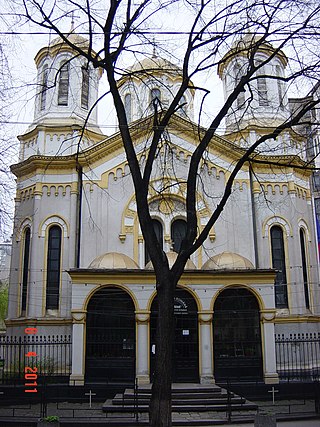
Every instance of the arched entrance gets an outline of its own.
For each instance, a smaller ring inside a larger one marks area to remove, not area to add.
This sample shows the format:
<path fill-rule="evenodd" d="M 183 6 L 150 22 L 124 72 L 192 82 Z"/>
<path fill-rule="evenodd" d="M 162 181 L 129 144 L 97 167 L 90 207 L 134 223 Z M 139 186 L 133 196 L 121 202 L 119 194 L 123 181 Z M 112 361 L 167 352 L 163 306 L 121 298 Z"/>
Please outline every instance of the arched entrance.
<path fill-rule="evenodd" d="M 214 375 L 216 380 L 225 379 L 258 379 L 262 378 L 262 359 L 259 306 L 255 296 L 248 290 L 241 288 L 231 288 L 223 291 L 218 297 L 214 306 L 213 328 L 214 342 Z"/>
<path fill-rule="evenodd" d="M 174 312 L 175 318 L 175 333 L 173 347 L 173 382 L 199 382 L 198 350 L 198 326 L 197 305 L 192 295 L 188 292 L 182 289 L 177 288 L 175 292 Z M 156 327 L 158 311 L 157 308 L 157 297 L 154 298 L 151 308 L 151 322 L 150 326 L 151 332 L 150 342 L 151 346 L 150 350 L 151 368 L 151 379 L 154 370 L 156 333 Z"/>
<path fill-rule="evenodd" d="M 118 288 L 112 287 L 108 287 L 100 290 L 95 293 L 90 300 L 87 309 L 86 336 L 86 381 L 123 382 L 134 380 L 135 370 L 135 322 L 134 305 L 130 296 L 124 291 Z"/>

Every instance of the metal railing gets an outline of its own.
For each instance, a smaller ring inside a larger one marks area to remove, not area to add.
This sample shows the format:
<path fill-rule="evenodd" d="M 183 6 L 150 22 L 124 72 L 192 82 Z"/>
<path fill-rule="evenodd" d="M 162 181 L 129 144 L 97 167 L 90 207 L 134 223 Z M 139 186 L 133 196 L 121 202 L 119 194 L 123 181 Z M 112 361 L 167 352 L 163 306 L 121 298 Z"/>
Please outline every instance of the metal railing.
<path fill-rule="evenodd" d="M 291 334 L 287 335 L 281 334 L 276 334 L 275 338 L 276 354 L 277 370 L 280 380 L 293 381 L 316 381 L 320 379 L 320 333 L 302 333 L 300 334 Z"/>
<path fill-rule="evenodd" d="M 24 378 L 26 367 L 36 368 L 37 376 L 48 376 L 53 377 L 60 376 L 69 376 L 71 372 L 71 358 L 72 344 L 70 335 L 52 335 L 46 336 L 39 335 L 35 336 L 27 336 L 23 337 L 9 336 L 0 337 L 0 382 L 5 383 L 9 383 L 13 380 Z"/>

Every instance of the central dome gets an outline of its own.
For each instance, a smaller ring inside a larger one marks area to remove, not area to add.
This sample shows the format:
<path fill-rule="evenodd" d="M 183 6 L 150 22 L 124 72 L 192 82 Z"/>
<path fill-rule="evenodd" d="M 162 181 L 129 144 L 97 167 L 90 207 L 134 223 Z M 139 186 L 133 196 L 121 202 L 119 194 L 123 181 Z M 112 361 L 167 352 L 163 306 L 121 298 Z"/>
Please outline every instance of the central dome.
<path fill-rule="evenodd" d="M 176 252 L 172 251 L 166 253 L 166 255 L 168 259 L 169 267 L 171 268 L 176 260 L 178 255 Z M 186 270 L 196 270 L 196 267 L 194 263 L 189 259 L 188 260 L 185 267 Z M 145 267 L 145 269 L 150 270 L 154 269 L 153 268 L 153 265 L 151 261 L 149 261 Z"/>
<path fill-rule="evenodd" d="M 140 71 L 145 72 L 151 72 L 158 71 L 175 73 L 181 74 L 183 70 L 166 59 L 155 56 L 150 58 L 149 57 L 145 58 L 140 61 L 136 61 L 133 66 L 129 68 L 129 71 L 136 73 Z"/>
<path fill-rule="evenodd" d="M 95 258 L 90 264 L 88 268 L 91 269 L 139 269 L 139 267 L 135 261 L 128 256 L 124 254 L 115 252 L 109 252 Z"/>

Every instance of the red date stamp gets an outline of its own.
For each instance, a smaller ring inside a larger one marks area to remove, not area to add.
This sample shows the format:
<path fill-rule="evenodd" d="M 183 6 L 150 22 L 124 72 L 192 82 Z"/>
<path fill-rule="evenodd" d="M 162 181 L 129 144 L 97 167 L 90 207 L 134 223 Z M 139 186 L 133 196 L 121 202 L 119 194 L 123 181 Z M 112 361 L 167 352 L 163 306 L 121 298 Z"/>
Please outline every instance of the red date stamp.
<path fill-rule="evenodd" d="M 25 393 L 36 393 L 38 392 L 37 388 L 36 388 L 38 384 L 37 381 L 38 377 L 37 372 L 37 367 L 25 366 L 24 373 L 24 380 L 29 382 L 25 382 Z M 28 328 L 25 328 L 25 334 L 29 335 L 33 335 L 37 334 L 37 328 L 30 327 L 26 327 Z M 37 357 L 37 353 L 32 351 L 27 352 L 24 357 L 28 358 L 28 366 L 30 362 L 29 358 L 33 358 Z M 31 382 L 28 381 L 33 381 Z"/>

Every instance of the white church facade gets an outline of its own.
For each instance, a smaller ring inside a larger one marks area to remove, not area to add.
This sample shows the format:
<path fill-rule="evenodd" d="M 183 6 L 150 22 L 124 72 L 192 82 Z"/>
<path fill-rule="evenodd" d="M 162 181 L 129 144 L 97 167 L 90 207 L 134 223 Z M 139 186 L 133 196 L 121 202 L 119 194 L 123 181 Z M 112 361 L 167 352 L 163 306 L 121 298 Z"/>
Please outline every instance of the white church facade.
<path fill-rule="evenodd" d="M 7 325 L 7 335 L 23 336 L 25 327 L 36 327 L 39 335 L 72 335 L 72 363 L 70 369 L 70 384 L 81 385 L 88 381 L 125 381 L 135 376 L 140 384 L 152 381 L 157 310 L 155 278 L 139 225 L 134 190 L 119 132 L 107 137 L 98 127 L 96 109 L 86 118 L 98 97 L 98 88 L 101 72 L 89 66 L 59 38 L 39 51 L 35 59 L 40 89 L 36 99 L 33 125 L 20 137 L 20 160 L 12 169 L 17 178 L 17 187 Z M 260 379 L 266 383 L 277 383 L 286 364 L 285 355 L 277 354 L 275 337 L 305 336 L 314 337 L 320 335 L 320 297 L 317 244 L 309 171 L 303 169 L 305 138 L 290 129 L 268 145 L 268 154 L 257 154 L 259 162 L 244 166 L 237 176 L 229 202 L 202 247 L 191 256 L 176 292 L 175 305 L 174 381 L 210 383 L 227 377 Z M 226 135 L 214 137 L 201 168 L 202 184 L 197 197 L 200 230 L 212 213 L 234 164 L 256 137 L 286 118 L 290 114 L 286 88 L 275 79 L 257 79 L 256 96 L 250 108 L 242 108 L 247 102 L 245 92 L 237 101 L 237 111 L 226 120 Z M 197 144 L 199 128 L 190 118 L 193 114 L 194 92 L 190 87 L 181 103 L 181 109 L 172 119 L 154 168 L 149 196 L 150 209 L 156 233 L 170 262 L 174 262 L 185 228 L 185 184 L 190 156 Z M 179 67 L 155 56 L 132 65 L 131 74 L 118 82 L 139 157 L 142 164 L 152 122 L 152 104 L 158 101 L 165 108 L 181 81 Z M 227 97 L 238 76 L 245 58 L 224 61 L 218 71 Z M 288 60 L 280 52 L 268 63 L 266 73 L 283 76 Z M 72 33 L 73 42 L 85 47 L 88 41 Z M 272 48 L 265 44 L 259 53 L 262 61 Z M 290 166 L 282 166 L 290 158 Z"/>

